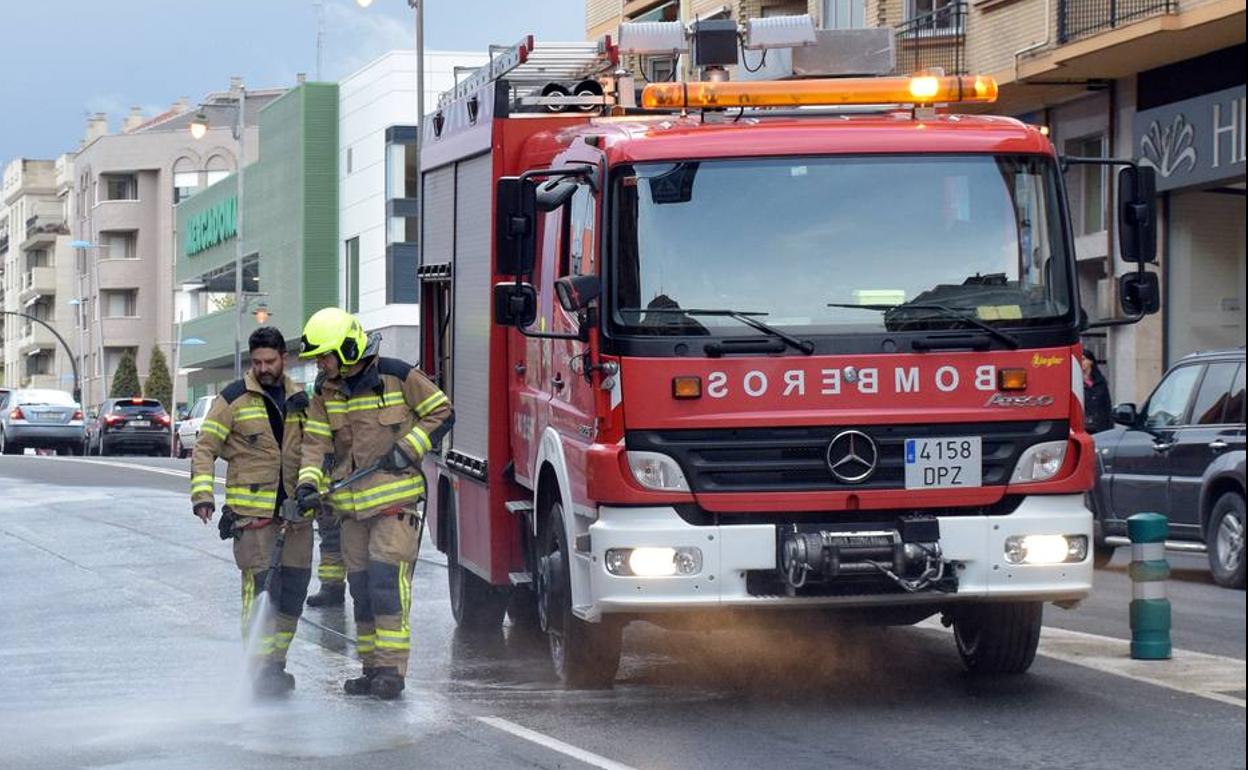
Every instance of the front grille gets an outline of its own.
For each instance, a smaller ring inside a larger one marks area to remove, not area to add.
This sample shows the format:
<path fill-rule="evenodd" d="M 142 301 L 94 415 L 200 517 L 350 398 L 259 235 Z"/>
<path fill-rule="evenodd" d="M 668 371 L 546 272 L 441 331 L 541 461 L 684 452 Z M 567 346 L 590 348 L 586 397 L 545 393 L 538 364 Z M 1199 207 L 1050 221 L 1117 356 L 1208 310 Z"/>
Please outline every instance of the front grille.
<path fill-rule="evenodd" d="M 629 431 L 626 435 L 626 448 L 665 453 L 677 459 L 694 492 L 819 491 L 861 489 L 904 489 L 904 441 L 908 438 L 976 436 L 982 437 L 982 485 L 989 486 L 1006 484 L 1022 451 L 1039 442 L 1067 439 L 1069 431 L 1067 421 L 1007 422 L 869 426 L 835 426 L 729 429 L 659 430 Z M 876 441 L 880 457 L 875 473 L 864 482 L 856 484 L 841 483 L 832 475 L 826 461 L 826 449 L 835 436 L 845 429 L 858 429 Z"/>

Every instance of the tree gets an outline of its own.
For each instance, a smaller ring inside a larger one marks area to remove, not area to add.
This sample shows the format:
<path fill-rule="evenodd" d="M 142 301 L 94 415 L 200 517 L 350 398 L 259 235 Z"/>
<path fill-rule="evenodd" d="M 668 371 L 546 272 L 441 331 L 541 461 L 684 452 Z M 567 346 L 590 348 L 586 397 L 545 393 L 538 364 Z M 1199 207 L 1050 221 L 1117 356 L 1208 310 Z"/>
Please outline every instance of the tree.
<path fill-rule="evenodd" d="M 173 414 L 172 403 L 172 384 L 169 371 L 164 354 L 159 347 L 154 347 L 151 355 L 149 373 L 145 386 L 145 397 L 160 401 L 167 413 Z"/>
<path fill-rule="evenodd" d="M 109 393 L 109 398 L 132 398 L 141 397 L 142 391 L 139 379 L 134 355 L 132 351 L 127 350 L 122 356 L 113 377 Z"/>

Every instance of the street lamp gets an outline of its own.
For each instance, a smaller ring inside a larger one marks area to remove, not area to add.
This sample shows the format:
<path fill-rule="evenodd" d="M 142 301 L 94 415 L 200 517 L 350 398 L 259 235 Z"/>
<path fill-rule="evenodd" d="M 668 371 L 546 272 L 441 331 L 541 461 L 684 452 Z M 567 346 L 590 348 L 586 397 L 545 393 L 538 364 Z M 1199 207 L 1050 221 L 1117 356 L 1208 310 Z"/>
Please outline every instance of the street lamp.
<path fill-rule="evenodd" d="M 237 115 L 236 124 L 233 128 L 233 136 L 237 143 L 237 178 L 235 228 L 235 297 L 234 378 L 239 379 L 242 375 L 243 293 L 243 278 L 245 159 L 245 113 L 246 89 L 240 79 L 237 83 L 237 95 L 234 99 Z M 190 132 L 193 138 L 199 139 L 206 135 L 208 127 L 207 115 L 201 109 L 190 123 Z"/>
<path fill-rule="evenodd" d="M 206 344 L 205 340 L 196 337 L 182 338 L 182 321 L 180 316 L 176 328 L 175 340 L 173 342 L 173 360 L 172 407 L 176 414 L 178 399 L 178 384 L 181 374 L 180 360 L 182 346 L 187 345 L 193 346 Z M 171 438 L 170 446 L 171 456 L 176 458 L 176 442 Z M 170 421 L 174 423 L 174 430 L 176 434 L 176 421 Z"/>
<path fill-rule="evenodd" d="M 60 343 L 70 360 L 74 382 L 74 388 L 73 395 L 75 400 L 81 407 L 81 387 L 78 366 L 72 350 L 57 330 L 47 322 L 32 315 L 16 311 L 0 310 L 0 314 L 16 316 L 41 325 L 48 329 Z"/>

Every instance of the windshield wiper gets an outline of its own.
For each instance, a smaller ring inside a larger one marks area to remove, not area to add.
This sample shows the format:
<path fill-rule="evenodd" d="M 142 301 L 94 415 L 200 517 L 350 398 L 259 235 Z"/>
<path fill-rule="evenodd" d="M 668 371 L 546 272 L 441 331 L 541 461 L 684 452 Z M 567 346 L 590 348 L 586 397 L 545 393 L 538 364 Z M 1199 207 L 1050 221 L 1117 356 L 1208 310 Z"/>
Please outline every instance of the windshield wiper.
<path fill-rule="evenodd" d="M 911 309 L 928 310 L 934 310 L 948 317 L 960 320 L 991 335 L 1014 349 L 1020 348 L 1021 343 L 1017 337 L 992 326 L 961 310 L 941 304 L 931 303 L 904 303 L 896 305 L 880 304 L 827 303 L 827 307 L 844 308 L 856 308 L 879 311 L 886 314 L 892 311 Z"/>
<path fill-rule="evenodd" d="M 713 317 L 728 317 L 781 341 L 806 355 L 813 354 L 815 346 L 810 340 L 800 340 L 757 319 L 757 316 L 768 315 L 764 312 L 751 312 L 726 309 L 703 309 L 695 308 L 687 309 L 669 307 L 665 308 L 619 308 L 620 312 L 654 313 L 656 314 Z"/>

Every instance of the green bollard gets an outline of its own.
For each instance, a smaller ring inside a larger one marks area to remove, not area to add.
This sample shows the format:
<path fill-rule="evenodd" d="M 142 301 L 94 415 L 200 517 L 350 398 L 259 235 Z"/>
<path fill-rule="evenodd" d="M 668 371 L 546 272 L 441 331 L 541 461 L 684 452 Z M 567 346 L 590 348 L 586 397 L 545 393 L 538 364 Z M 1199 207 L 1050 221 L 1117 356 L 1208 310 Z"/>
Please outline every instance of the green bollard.
<path fill-rule="evenodd" d="M 1170 567 L 1165 557 L 1164 544 L 1168 534 L 1168 521 L 1165 516 L 1155 513 L 1139 513 L 1128 517 L 1128 533 L 1132 546 L 1132 560 L 1129 566 L 1129 575 L 1133 583 L 1132 600 L 1130 604 L 1131 654 L 1132 659 L 1163 660 L 1171 658 L 1171 606 L 1167 597 L 1166 582 L 1170 573 Z"/>

